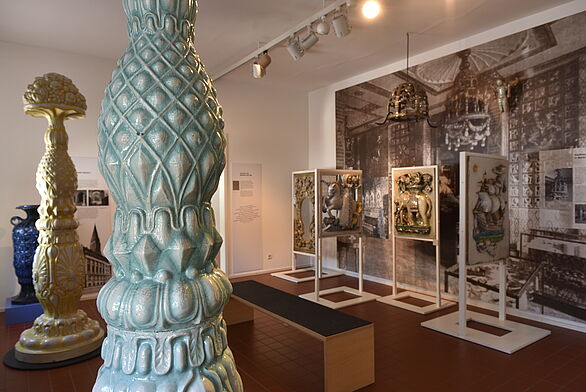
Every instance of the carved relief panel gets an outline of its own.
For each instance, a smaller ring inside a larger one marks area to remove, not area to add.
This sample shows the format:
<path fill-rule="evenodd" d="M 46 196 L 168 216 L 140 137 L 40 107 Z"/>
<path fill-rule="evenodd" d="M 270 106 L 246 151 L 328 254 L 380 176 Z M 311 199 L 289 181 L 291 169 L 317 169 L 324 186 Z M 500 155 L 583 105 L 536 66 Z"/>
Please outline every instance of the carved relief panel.
<path fill-rule="evenodd" d="M 437 166 L 424 166 L 392 169 L 393 199 L 393 234 L 398 236 L 432 240 L 437 239 L 437 190 L 438 186 L 437 171 Z"/>
<path fill-rule="evenodd" d="M 316 235 L 315 214 L 315 171 L 293 173 L 293 209 L 294 213 L 293 232 L 294 239 L 293 244 L 294 251 L 304 253 L 315 254 Z"/>

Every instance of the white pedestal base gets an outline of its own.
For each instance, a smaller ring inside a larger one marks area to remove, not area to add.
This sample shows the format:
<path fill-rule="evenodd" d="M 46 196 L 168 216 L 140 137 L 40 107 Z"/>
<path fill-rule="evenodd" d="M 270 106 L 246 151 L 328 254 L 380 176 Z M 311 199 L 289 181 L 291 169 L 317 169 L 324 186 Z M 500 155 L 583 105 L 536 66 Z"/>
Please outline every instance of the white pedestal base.
<path fill-rule="evenodd" d="M 424 315 L 428 314 L 456 305 L 456 303 L 451 301 L 442 300 L 442 304 L 438 306 L 436 302 L 436 298 L 431 296 L 409 291 L 404 291 L 396 295 L 391 295 L 377 298 L 376 301 Z M 410 297 L 430 302 L 430 304 L 425 306 L 418 306 L 399 300 L 401 299 Z"/>
<path fill-rule="evenodd" d="M 337 309 L 362 303 L 372 301 L 380 297 L 379 296 L 366 292 L 357 290 L 346 286 L 342 286 L 320 291 L 320 295 L 319 302 L 316 298 L 316 293 L 312 292 L 300 295 L 299 297 L 315 302 L 333 309 Z M 358 297 L 338 302 L 330 301 L 322 297 L 330 294 L 344 292 L 357 296 Z"/>
<path fill-rule="evenodd" d="M 301 278 L 297 278 L 289 274 L 311 271 L 314 271 L 314 268 L 303 268 L 301 269 L 291 270 L 278 272 L 274 273 L 271 273 L 271 276 L 277 277 L 295 283 L 299 283 L 309 281 L 313 281 L 315 276 L 310 276 Z M 343 275 L 343 273 L 324 270 L 321 277 L 322 279 L 327 278 Z"/>
<path fill-rule="evenodd" d="M 494 349 L 508 354 L 512 354 L 517 351 L 538 341 L 551 334 L 550 331 L 507 320 L 500 320 L 496 317 L 474 312 L 467 311 L 467 321 L 471 320 L 499 328 L 512 331 L 502 336 L 497 336 L 489 333 L 466 327 L 464 335 L 460 336 L 458 321 L 460 313 L 456 312 L 421 323 L 424 327 Z"/>

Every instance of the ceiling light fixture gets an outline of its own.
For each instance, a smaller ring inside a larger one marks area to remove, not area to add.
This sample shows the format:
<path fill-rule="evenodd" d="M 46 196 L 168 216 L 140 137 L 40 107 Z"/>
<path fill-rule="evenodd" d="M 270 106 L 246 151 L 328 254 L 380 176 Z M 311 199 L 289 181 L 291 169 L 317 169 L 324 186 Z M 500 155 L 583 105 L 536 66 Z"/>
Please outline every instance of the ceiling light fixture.
<path fill-rule="evenodd" d="M 458 151 L 462 149 L 474 150 L 478 146 L 485 147 L 487 138 L 491 135 L 491 119 L 488 102 L 494 93 L 489 83 L 482 82 L 471 69 L 470 50 L 459 53 L 461 60 L 459 72 L 454 81 L 452 90 L 447 98 L 445 125 L 445 143 L 450 151 Z"/>
<path fill-rule="evenodd" d="M 301 47 L 306 51 L 313 47 L 319 40 L 319 38 L 317 34 L 311 29 L 311 26 L 308 26 L 308 35 L 304 38 L 302 39 L 301 43 Z"/>
<path fill-rule="evenodd" d="M 368 19 L 372 19 L 376 18 L 379 14 L 381 10 L 381 6 L 379 2 L 375 0 L 368 0 L 363 4 L 362 9 L 362 13 L 364 17 Z"/>
<path fill-rule="evenodd" d="M 332 26 L 334 30 L 335 35 L 339 38 L 345 37 L 347 35 L 351 32 L 351 27 L 348 20 L 346 14 L 342 12 L 341 8 L 337 10 L 337 13 L 332 20 Z"/>
<path fill-rule="evenodd" d="M 264 51 L 264 52 L 260 54 L 252 64 L 252 71 L 253 77 L 258 79 L 263 78 L 266 74 L 266 69 L 270 64 L 272 60 L 268 53 L 268 51 Z"/>
<path fill-rule="evenodd" d="M 293 59 L 293 60 L 298 61 L 304 54 L 304 49 L 301 45 L 297 36 L 291 36 L 289 39 L 287 46 L 287 50 Z"/>
<path fill-rule="evenodd" d="M 348 22 L 347 15 L 341 13 L 343 9 L 346 13 L 349 8 L 351 3 L 353 7 L 356 1 L 340 0 L 328 0 L 329 4 L 328 6 L 324 0 L 324 5 L 322 9 L 308 17 L 296 25 L 285 31 L 249 54 L 218 72 L 212 75 L 212 79 L 216 80 L 240 67 L 244 64 L 255 61 L 262 53 L 273 48 L 285 46 L 292 57 L 296 60 L 300 59 L 303 55 L 305 51 L 297 35 L 309 26 L 314 27 L 314 34 L 317 33 L 315 38 L 312 34 L 304 39 L 304 46 L 308 48 L 314 45 L 321 35 L 327 35 L 335 23 L 338 31 L 336 35 L 341 38 L 350 32 L 350 25 Z M 331 20 L 334 16 L 337 18 L 335 22 Z"/>
<path fill-rule="evenodd" d="M 429 125 L 435 127 L 429 122 L 428 111 L 428 101 L 426 93 L 418 89 L 412 82 L 405 82 L 396 87 L 389 99 L 388 106 L 388 112 L 385 119 L 382 123 L 375 123 L 378 125 L 384 125 L 388 120 L 397 121 L 418 121 L 422 119 L 427 119 Z M 407 32 L 407 65 L 406 70 L 407 78 L 409 75 L 409 62 L 410 36 Z"/>
<path fill-rule="evenodd" d="M 324 36 L 329 34 L 330 30 L 330 26 L 328 22 L 327 21 L 325 16 L 322 16 L 320 20 L 321 21 L 317 23 L 316 28 L 316 32 L 320 35 Z"/>

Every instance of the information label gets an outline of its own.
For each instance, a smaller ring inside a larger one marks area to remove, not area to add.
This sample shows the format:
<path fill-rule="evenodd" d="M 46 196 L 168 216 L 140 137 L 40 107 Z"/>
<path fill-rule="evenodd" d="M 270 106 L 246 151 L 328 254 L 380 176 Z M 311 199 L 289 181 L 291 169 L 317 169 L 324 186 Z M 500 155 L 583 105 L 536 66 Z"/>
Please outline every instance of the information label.
<path fill-rule="evenodd" d="M 248 272 L 262 269 L 263 264 L 262 231 L 262 164 L 231 163 L 231 233 L 232 255 L 232 272 L 237 273 Z"/>

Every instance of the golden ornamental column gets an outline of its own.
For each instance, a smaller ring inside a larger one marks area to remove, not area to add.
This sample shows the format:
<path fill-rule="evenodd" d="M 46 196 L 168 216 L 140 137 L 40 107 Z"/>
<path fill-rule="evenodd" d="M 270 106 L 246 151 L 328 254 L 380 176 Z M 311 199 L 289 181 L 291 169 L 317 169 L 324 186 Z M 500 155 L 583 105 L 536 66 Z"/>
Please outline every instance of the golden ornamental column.
<path fill-rule="evenodd" d="M 77 357 L 95 350 L 101 345 L 104 334 L 97 321 L 88 318 L 85 312 L 77 308 L 83 290 L 85 258 L 76 231 L 78 224 L 74 217 L 76 209 L 73 198 L 77 187 L 76 171 L 68 152 L 68 137 L 64 125 L 64 120 L 84 117 L 87 106 L 84 97 L 67 77 L 54 73 L 49 73 L 35 79 L 24 95 L 25 113 L 35 117 L 45 117 L 49 124 L 44 136 L 46 149 L 36 172 L 36 186 L 41 196 L 37 226 L 40 233 L 33 266 L 33 278 L 36 294 L 44 310 L 43 314 L 36 319 L 32 328 L 24 331 L 15 347 L 15 356 L 19 361 L 31 363 L 44 363 L 60 361 Z"/>

